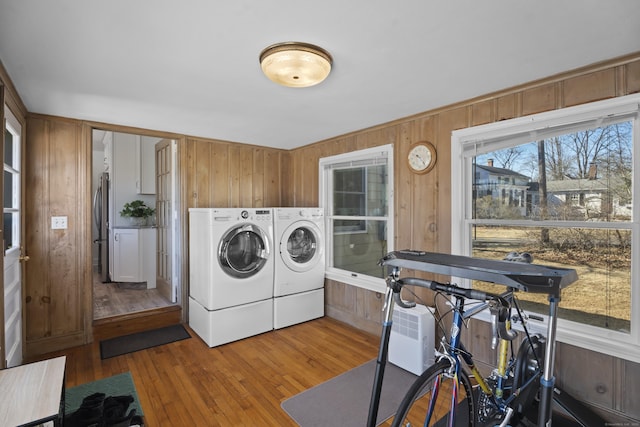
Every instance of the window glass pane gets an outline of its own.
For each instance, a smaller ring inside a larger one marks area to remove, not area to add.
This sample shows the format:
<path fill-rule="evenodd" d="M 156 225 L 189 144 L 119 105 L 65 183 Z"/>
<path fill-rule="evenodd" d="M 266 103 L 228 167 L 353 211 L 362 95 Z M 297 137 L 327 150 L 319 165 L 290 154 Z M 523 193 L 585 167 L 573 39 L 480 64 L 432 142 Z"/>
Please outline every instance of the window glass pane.
<path fill-rule="evenodd" d="M 366 216 L 386 216 L 388 211 L 387 194 L 387 165 L 376 165 L 367 168 L 367 176 L 366 180 L 367 184 L 367 195 Z"/>
<path fill-rule="evenodd" d="M 13 134 L 11 133 L 6 129 L 5 130 L 5 139 L 4 156 L 5 154 L 4 162 L 8 165 L 13 166 Z"/>
<path fill-rule="evenodd" d="M 4 213 L 4 222 L 3 226 L 4 228 L 5 250 L 10 249 L 13 245 L 13 213 Z"/>
<path fill-rule="evenodd" d="M 569 133 L 546 139 L 497 150 L 474 157 L 473 170 L 472 205 L 473 219 L 519 219 L 569 221 L 630 221 L 632 206 L 632 123 L 628 121 L 602 127 Z"/>
<path fill-rule="evenodd" d="M 386 236 L 386 221 L 377 221 L 373 220 L 361 221 L 345 221 L 333 220 L 335 229 L 338 224 L 354 228 L 362 226 L 362 231 L 346 233 L 334 234 L 333 239 L 333 249 L 334 267 L 358 273 L 381 278 L 385 277 L 383 268 L 378 265 L 378 261 L 387 253 Z"/>
<path fill-rule="evenodd" d="M 533 255 L 533 263 L 575 269 L 580 279 L 562 291 L 559 312 L 560 317 L 585 324 L 630 333 L 631 305 L 631 247 L 632 235 L 631 230 L 611 229 L 517 227 L 476 225 L 472 232 L 473 256 L 494 259 L 504 259 L 509 252 L 528 252 Z M 548 301 L 546 295 L 520 292 L 518 296 L 526 310 L 548 314 Z M 474 283 L 474 287 L 499 292 L 505 290 L 504 286 Z"/>
<path fill-rule="evenodd" d="M 7 171 L 4 171 L 4 199 L 3 208 L 13 208 L 13 174 Z"/>
<path fill-rule="evenodd" d="M 364 216 L 366 211 L 366 199 L 365 186 L 366 168 L 362 167 L 360 168 L 333 170 L 333 198 L 334 202 L 333 207 L 333 214 L 345 216 Z"/>

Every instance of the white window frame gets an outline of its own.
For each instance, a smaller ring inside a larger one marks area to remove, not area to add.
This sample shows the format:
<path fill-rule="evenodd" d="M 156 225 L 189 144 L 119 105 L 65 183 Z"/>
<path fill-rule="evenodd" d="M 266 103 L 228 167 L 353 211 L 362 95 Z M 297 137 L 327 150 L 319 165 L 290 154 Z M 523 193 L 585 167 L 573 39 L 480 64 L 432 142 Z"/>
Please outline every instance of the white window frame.
<path fill-rule="evenodd" d="M 383 157 L 387 158 L 387 202 L 388 210 L 387 215 L 379 217 L 373 216 L 367 217 L 368 220 L 385 220 L 387 224 L 386 230 L 387 252 L 393 251 L 394 237 L 394 173 L 393 144 L 383 145 L 319 159 L 319 203 L 324 212 L 325 220 L 325 263 L 326 267 L 325 274 L 326 278 L 373 291 L 382 293 L 386 293 L 386 283 L 384 278 L 379 278 L 333 267 L 333 219 L 337 219 L 332 214 L 332 176 L 331 171 L 333 167 L 340 165 L 364 166 L 367 162 Z"/>
<path fill-rule="evenodd" d="M 493 151 L 516 144 L 544 139 L 546 135 L 563 130 L 569 132 L 590 122 L 597 126 L 599 120 L 627 117 L 633 124 L 633 199 L 637 202 L 630 222 L 623 225 L 632 231 L 631 288 L 631 324 L 630 333 L 624 333 L 561 319 L 557 323 L 557 340 L 562 342 L 640 363 L 640 205 L 640 185 L 635 185 L 640 179 L 640 95 L 635 94 L 533 115 L 459 130 L 452 132 L 451 149 L 452 160 L 451 169 L 451 211 L 452 215 L 451 252 L 458 255 L 470 255 L 472 250 L 471 231 L 471 178 L 471 160 L 477 154 Z M 528 326 L 535 332 L 545 334 L 548 318 L 544 314 L 542 322 L 530 321 Z M 619 228 L 620 224 L 598 223 L 601 228 L 612 227 Z M 453 277 L 456 282 L 470 287 L 470 281 Z M 480 319 L 489 320 L 489 313 L 479 314 Z M 564 222 L 558 226 L 570 226 L 571 222 Z"/>

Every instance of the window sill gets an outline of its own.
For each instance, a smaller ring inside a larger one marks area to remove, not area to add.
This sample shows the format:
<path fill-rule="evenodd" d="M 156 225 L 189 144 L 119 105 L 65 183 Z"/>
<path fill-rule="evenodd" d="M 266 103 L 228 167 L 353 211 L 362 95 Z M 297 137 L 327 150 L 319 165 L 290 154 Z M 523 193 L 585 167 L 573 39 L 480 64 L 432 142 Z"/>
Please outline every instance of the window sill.
<path fill-rule="evenodd" d="M 360 275 L 342 270 L 334 269 L 328 269 L 325 273 L 325 278 L 372 291 L 384 294 L 386 291 L 386 283 L 384 279 L 374 278 L 370 276 Z"/>
<path fill-rule="evenodd" d="M 596 336 L 592 327 L 589 330 L 580 324 L 563 319 L 558 319 L 556 334 L 556 341 L 589 350 L 637 363 L 640 363 L 640 346 L 633 343 L 633 337 L 624 333 L 602 329 L 597 330 L 602 333 Z M 530 333 L 537 333 L 546 337 L 547 334 L 548 316 L 540 313 L 534 313 L 544 320 L 529 319 L 527 326 Z M 477 314 L 472 318 L 490 323 L 491 317 L 488 309 Z M 515 323 L 512 327 L 519 332 L 523 332 L 522 323 Z"/>

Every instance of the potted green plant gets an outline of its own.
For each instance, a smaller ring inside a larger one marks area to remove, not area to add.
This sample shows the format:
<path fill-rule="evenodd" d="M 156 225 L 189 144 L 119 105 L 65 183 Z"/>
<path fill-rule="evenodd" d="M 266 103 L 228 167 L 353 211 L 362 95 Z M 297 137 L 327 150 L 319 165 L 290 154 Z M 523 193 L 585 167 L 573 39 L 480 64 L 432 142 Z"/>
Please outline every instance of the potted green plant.
<path fill-rule="evenodd" d="M 124 204 L 123 208 L 120 212 L 120 215 L 125 218 L 129 218 L 132 224 L 137 225 L 146 225 L 150 217 L 152 217 L 156 210 L 148 206 L 141 200 L 135 200 Z"/>

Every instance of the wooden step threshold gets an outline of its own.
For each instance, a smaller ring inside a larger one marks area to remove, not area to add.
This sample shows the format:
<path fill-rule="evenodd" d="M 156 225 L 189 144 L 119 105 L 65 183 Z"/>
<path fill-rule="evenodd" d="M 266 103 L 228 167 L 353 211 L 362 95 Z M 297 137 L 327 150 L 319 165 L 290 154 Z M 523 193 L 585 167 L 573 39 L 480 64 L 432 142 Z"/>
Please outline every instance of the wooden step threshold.
<path fill-rule="evenodd" d="M 182 309 L 180 305 L 174 305 L 170 306 L 158 308 L 111 317 L 93 320 L 93 340 L 102 340 L 148 330 L 181 323 Z"/>

